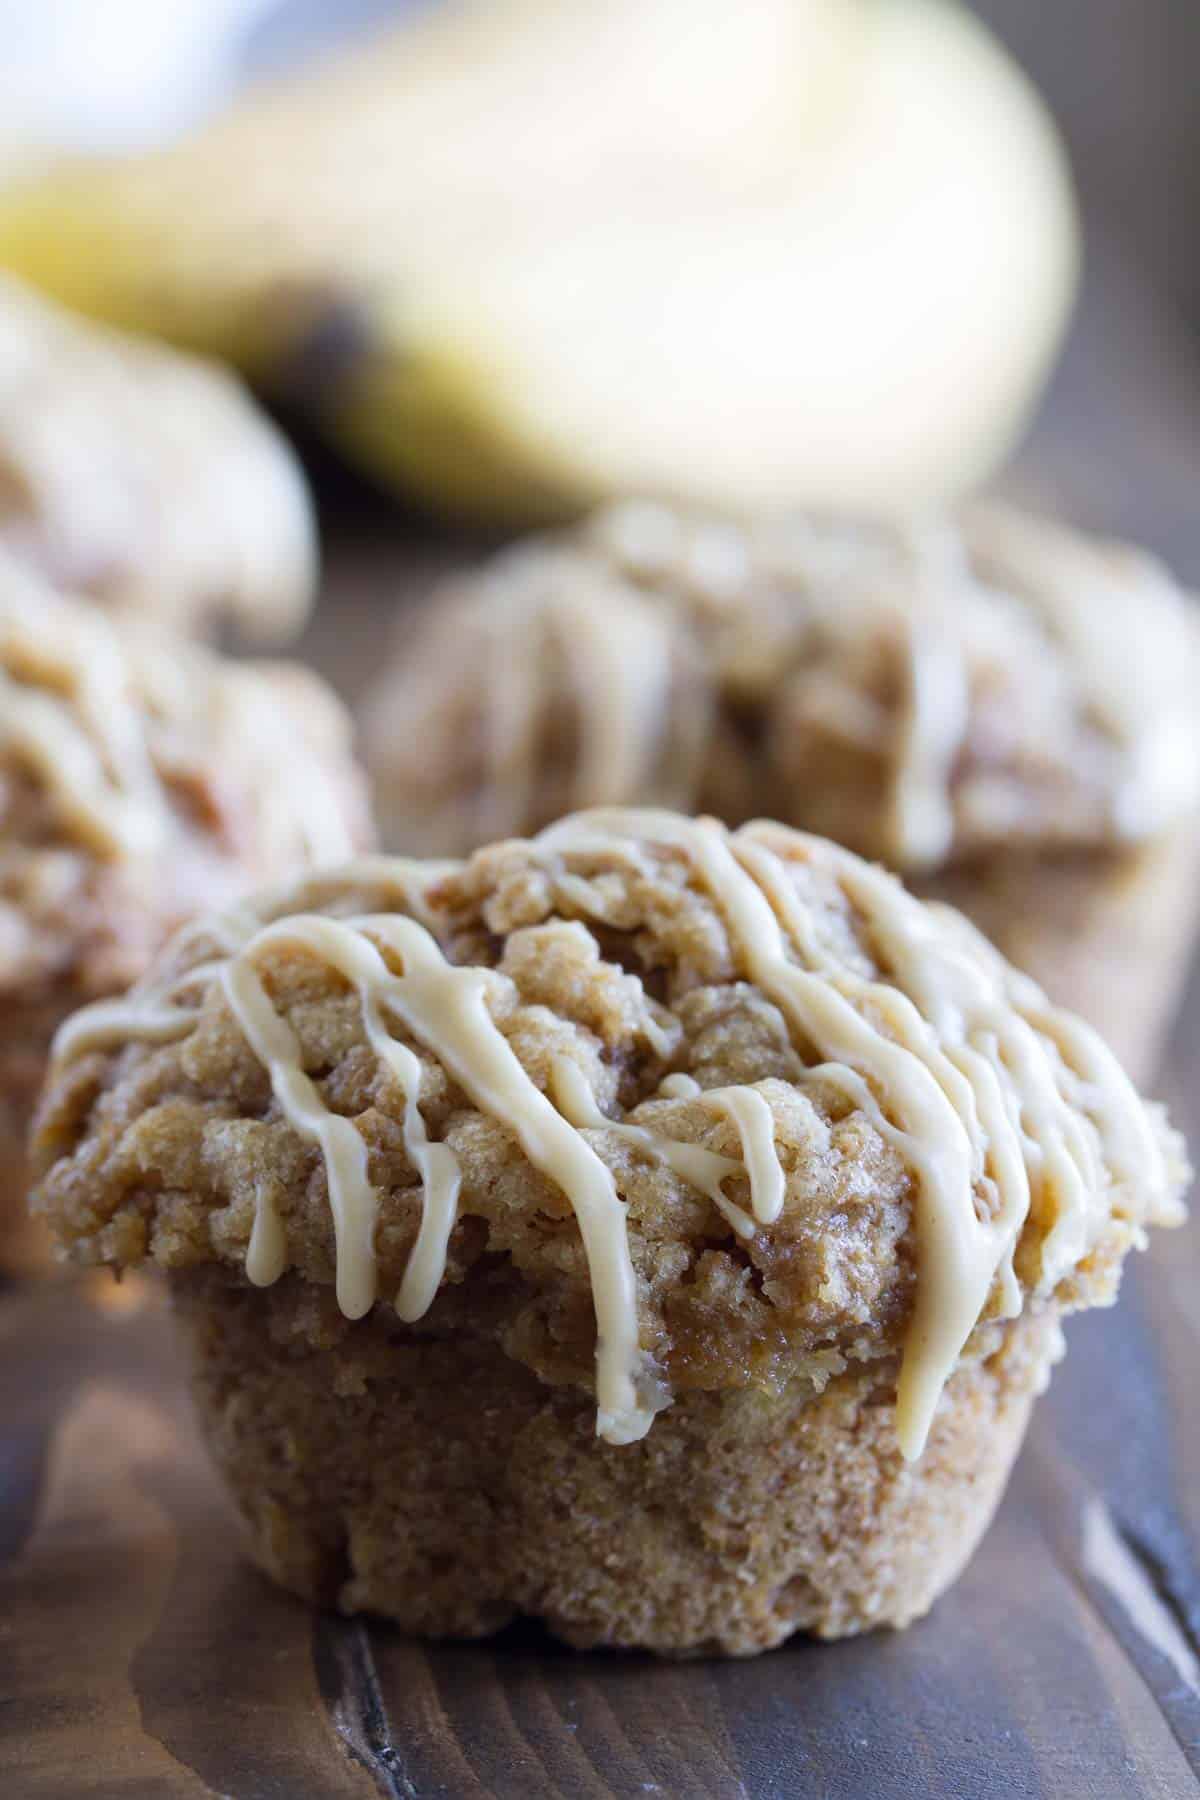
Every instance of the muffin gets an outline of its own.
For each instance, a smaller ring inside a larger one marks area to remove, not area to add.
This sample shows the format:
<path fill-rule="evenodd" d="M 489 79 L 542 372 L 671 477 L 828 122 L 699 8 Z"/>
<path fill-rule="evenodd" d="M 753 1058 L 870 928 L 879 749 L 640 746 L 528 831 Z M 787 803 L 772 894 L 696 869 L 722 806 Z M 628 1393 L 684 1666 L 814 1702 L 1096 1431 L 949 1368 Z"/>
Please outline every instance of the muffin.
<path fill-rule="evenodd" d="M 917 901 L 894 877 L 839 846 L 768 823 L 728 830 L 668 812 L 612 810 L 572 816 L 530 841 L 510 840 L 454 865 L 372 859 L 192 928 L 123 1002 L 81 1012 L 61 1030 L 35 1136 L 36 1204 L 75 1262 L 166 1268 L 193 1361 L 199 1414 L 264 1571 L 310 1600 L 381 1613 L 420 1635 L 472 1636 L 532 1615 L 572 1644 L 753 1654 L 802 1629 L 833 1637 L 917 1618 L 956 1575 L 986 1526 L 1060 1343 L 1063 1314 L 1114 1300 L 1124 1253 L 1182 1217 L 1183 1146 L 1089 1027 L 1053 1006 L 954 910 Z"/>
<path fill-rule="evenodd" d="M 292 452 L 231 374 L 151 342 L 117 334 L 76 318 L 0 274 L 0 546 L 60 588 L 184 632 L 207 631 L 228 620 L 248 639 L 266 643 L 296 635 L 309 611 L 316 577 L 316 540 L 306 485 Z"/>
<path fill-rule="evenodd" d="M 521 834 L 579 808 L 632 802 L 687 810 L 699 791 L 712 728 L 713 686 L 702 643 L 652 594 L 601 563 L 586 545 L 552 539 L 513 546 L 472 574 L 447 580 L 428 607 L 403 619 L 394 655 L 364 707 L 364 741 L 373 754 L 376 798 L 388 842 L 425 855 L 455 855 L 501 837 Z"/>
<path fill-rule="evenodd" d="M 336 700 L 315 677 L 292 665 L 226 663 L 206 650 L 110 623 L 94 608 L 52 593 L 0 553 L 0 988 L 4 1001 L 0 1046 L 0 1257 L 15 1250 L 11 1227 L 24 1218 L 25 1138 L 53 1034 L 62 1020 L 84 1002 L 124 990 L 176 927 L 196 912 L 221 906 L 268 880 L 291 877 L 315 862 L 343 858 L 369 842 L 365 797 L 350 751 L 348 724 Z"/>
<path fill-rule="evenodd" d="M 712 812 L 732 824 L 765 814 L 830 837 L 901 872 L 923 895 L 951 900 L 1054 995 L 1098 1025 L 1137 1073 L 1151 1064 L 1190 941 L 1198 850 L 1200 636 L 1188 601 L 1153 558 L 993 506 L 903 528 L 789 519 L 742 527 L 632 504 L 605 512 L 571 537 L 530 541 L 459 583 L 414 620 L 366 705 L 366 741 L 386 843 L 403 851 L 463 854 L 491 834 L 537 830 L 569 806 L 646 801 Z"/>

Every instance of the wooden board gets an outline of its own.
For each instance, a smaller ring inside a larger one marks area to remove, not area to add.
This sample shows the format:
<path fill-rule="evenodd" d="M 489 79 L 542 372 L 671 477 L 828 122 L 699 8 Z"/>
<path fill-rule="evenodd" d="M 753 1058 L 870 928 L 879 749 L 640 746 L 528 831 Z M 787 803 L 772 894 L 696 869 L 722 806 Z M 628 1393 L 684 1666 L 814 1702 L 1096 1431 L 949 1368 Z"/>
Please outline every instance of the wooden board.
<path fill-rule="evenodd" d="M 1129 1280 L 1117 1313 L 1080 1319 L 992 1532 L 967 1573 L 929 1619 L 908 1632 L 824 1647 L 799 1641 L 757 1662 L 669 1665 L 634 1656 L 573 1656 L 526 1628 L 479 1646 L 421 1648 L 384 1626 L 316 1615 L 273 1590 L 238 1559 L 236 1530 L 195 1439 L 161 1301 L 154 1286 L 81 1280 L 0 1292 L 0 1794 L 38 1800 L 69 1796 L 391 1797 L 395 1800 L 639 1796 L 764 1800 L 791 1797 L 1174 1800 L 1200 1788 L 1200 1323 L 1200 1231 L 1195 1227 L 1157 1243 Z M 1200 581 L 1200 377 L 1136 290 L 1115 275 L 1097 289 L 1016 484 L 1089 521 L 1143 534 Z M 344 492 L 332 510 L 329 591 L 306 648 L 352 694 L 375 659 L 388 614 L 472 548 L 407 527 Z M 1200 983 L 1185 1006 L 1161 1086 L 1175 1113 L 1200 1145 Z"/>

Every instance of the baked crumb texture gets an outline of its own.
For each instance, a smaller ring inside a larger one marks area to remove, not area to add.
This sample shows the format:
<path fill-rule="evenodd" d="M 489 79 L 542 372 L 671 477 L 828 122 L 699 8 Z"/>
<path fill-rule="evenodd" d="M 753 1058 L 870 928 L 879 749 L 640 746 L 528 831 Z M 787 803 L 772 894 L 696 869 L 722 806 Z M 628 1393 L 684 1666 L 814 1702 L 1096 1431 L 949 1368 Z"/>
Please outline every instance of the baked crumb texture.
<path fill-rule="evenodd" d="M 1139 1075 L 1147 1072 L 1188 945 L 1200 851 L 1195 813 L 1200 765 L 1200 641 L 1189 601 L 1152 557 L 990 505 L 905 529 L 786 519 L 747 526 L 683 516 L 657 505 L 623 504 L 572 533 L 528 541 L 453 584 L 411 620 L 366 709 L 366 737 L 385 841 L 402 852 L 457 855 L 500 835 L 537 830 L 571 807 L 648 802 L 715 814 L 733 824 L 764 815 L 828 836 L 903 873 L 922 893 L 950 897 L 1055 995 L 1096 1022 Z M 1058 919 L 1084 908 L 1065 955 Z"/>
<path fill-rule="evenodd" d="M 127 999 L 81 1014 L 62 1032 L 35 1136 L 37 1207 L 73 1261 L 167 1268 L 196 1358 L 200 1410 L 263 1567 L 296 1591 L 436 1635 L 482 1633 L 518 1613 L 537 1614 L 571 1642 L 752 1653 L 803 1627 L 832 1635 L 915 1618 L 955 1574 L 987 1522 L 1058 1343 L 1061 1314 L 1114 1299 L 1123 1257 L 1151 1225 L 1180 1222 L 1185 1152 L 1086 1026 L 1053 1008 L 955 913 L 923 905 L 851 853 L 774 825 L 728 831 L 666 812 L 589 813 L 451 865 L 375 859 L 187 930 Z"/>
<path fill-rule="evenodd" d="M 363 785 L 352 758 L 348 720 L 323 684 L 300 668 L 282 664 L 231 664 L 200 648 L 111 622 L 88 604 L 59 597 L 0 552 L 0 1114 L 7 1172 L 19 1175 L 33 1103 L 54 1032 L 63 1019 L 85 1002 L 123 990 L 180 922 L 269 880 L 293 876 L 314 862 L 347 857 L 370 841 Z M 7 1178 L 0 1189 L 14 1218 L 25 1207 L 22 1181 Z"/>
<path fill-rule="evenodd" d="M 397 1332 L 380 1310 L 324 1349 L 294 1324 L 312 1302 L 292 1276 L 263 1297 L 210 1267 L 172 1276 L 173 1297 L 196 1373 L 194 1394 L 211 1449 L 247 1525 L 250 1554 L 268 1576 L 315 1603 L 386 1615 L 417 1636 L 475 1637 L 531 1615 L 575 1647 L 633 1647 L 677 1655 L 754 1655 L 803 1630 L 831 1639 L 920 1618 L 967 1563 L 998 1502 L 1057 1342 L 1047 1312 L 999 1332 L 995 1350 L 955 1371 L 920 1462 L 904 1462 L 893 1433 L 895 1363 L 853 1364 L 818 1393 L 801 1378 L 779 1389 L 688 1390 L 639 1442 L 617 1449 L 595 1438 L 592 1405 L 573 1389 L 544 1386 L 528 1368 L 501 1356 L 486 1328 Z"/>
<path fill-rule="evenodd" d="M 281 642 L 297 634 L 310 608 L 316 577 L 316 536 L 305 482 L 292 451 L 235 378 L 216 366 L 78 319 L 5 276 L 0 278 L 0 547 L 60 589 L 85 595 L 107 607 L 190 633 L 231 622 L 248 641 Z"/>

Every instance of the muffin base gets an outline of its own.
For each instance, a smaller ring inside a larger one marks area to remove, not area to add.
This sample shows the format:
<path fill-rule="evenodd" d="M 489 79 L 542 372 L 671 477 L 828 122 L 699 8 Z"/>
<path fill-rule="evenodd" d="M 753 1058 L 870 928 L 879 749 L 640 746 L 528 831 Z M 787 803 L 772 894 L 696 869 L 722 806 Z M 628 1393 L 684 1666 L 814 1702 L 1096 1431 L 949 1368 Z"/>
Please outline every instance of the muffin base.
<path fill-rule="evenodd" d="M 1153 1076 L 1186 973 L 1197 922 L 1197 882 L 1200 877 L 1200 821 L 1191 820 L 1143 848 L 1126 851 L 1044 855 L 1009 852 L 909 882 L 921 898 L 944 901 L 964 911 L 1013 963 L 1034 977 L 1055 1002 L 1079 1013 L 1099 1031 L 1138 1084 Z"/>
<path fill-rule="evenodd" d="M 573 1388 L 550 1388 L 481 1335 L 423 1336 L 385 1308 L 311 1346 L 316 1292 L 292 1276 L 265 1294 L 217 1268 L 173 1274 L 173 1303 L 192 1352 L 196 1403 L 213 1455 L 248 1526 L 250 1556 L 274 1580 L 313 1602 L 388 1616 L 409 1632 L 430 1637 L 480 1637 L 521 1616 L 538 1618 L 570 1645 L 643 1648 L 670 1654 L 756 1654 L 802 1629 L 831 1639 L 883 1625 L 903 1626 L 924 1613 L 966 1564 L 996 1507 L 1059 1338 L 1053 1311 L 992 1328 L 987 1354 L 960 1366 L 947 1385 L 924 1456 L 913 1465 L 901 1458 L 894 1432 L 896 1361 L 853 1367 L 818 1393 L 798 1378 L 778 1397 L 745 1390 L 681 1395 L 640 1443 L 616 1449 L 595 1439 L 593 1399 Z"/>

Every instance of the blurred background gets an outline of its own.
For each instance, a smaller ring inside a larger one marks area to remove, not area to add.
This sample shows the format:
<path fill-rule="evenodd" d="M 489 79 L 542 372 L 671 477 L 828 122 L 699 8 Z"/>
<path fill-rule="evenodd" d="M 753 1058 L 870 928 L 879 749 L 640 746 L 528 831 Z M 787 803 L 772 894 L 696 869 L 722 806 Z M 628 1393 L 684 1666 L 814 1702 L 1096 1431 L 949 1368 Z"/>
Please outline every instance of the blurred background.
<path fill-rule="evenodd" d="M 1090 222 L 1106 236 L 1115 236 L 1168 297 L 1195 322 L 1200 322 L 1200 248 L 1190 227 L 1200 205 L 1200 116 L 1197 97 L 1197 71 L 1200 66 L 1200 10 L 1186 0 L 1059 0 L 1051 7 L 1034 0 L 975 0 L 974 8 L 1035 78 L 1066 134 L 1075 175 Z"/>
<path fill-rule="evenodd" d="M 164 7 L 151 0 L 112 0 L 101 10 L 81 0 L 46 0 L 34 10 L 20 0 L 1 0 L 7 66 L 2 76 L 7 121 L 77 148 L 109 148 L 151 143 L 195 121 L 251 76 L 278 73 L 427 6 L 438 0 L 190 0 Z M 1196 72 L 1200 59 L 1200 11 L 1187 0 L 1055 0 L 971 0 L 971 5 L 1038 83 L 1066 134 L 1088 215 L 1121 234 L 1180 305 L 1200 317 L 1200 250 L 1184 226 L 1200 209 Z"/>
<path fill-rule="evenodd" d="M 1193 524 L 1200 420 L 1197 70 L 1200 8 L 1178 0 L 973 0 L 972 10 L 1040 90 L 1065 142 L 1087 253 L 1075 288 L 1077 241 L 1052 139 L 1003 60 L 935 26 L 949 1 L 792 0 L 796 91 L 768 93 L 762 43 L 732 42 L 727 70 L 697 49 L 721 9 L 647 5 L 628 50 L 652 87 L 681 60 L 680 87 L 651 131 L 638 86 L 612 45 L 601 45 L 615 118 L 630 118 L 630 156 L 622 175 L 602 81 L 579 85 L 595 46 L 560 23 L 596 10 L 495 0 L 472 9 L 506 20 L 493 39 L 473 28 L 426 59 L 446 111 L 431 106 L 425 135 L 386 145 L 387 115 L 364 102 L 358 141 L 336 113 L 354 114 L 365 65 L 331 102 L 319 74 L 348 42 L 386 42 L 397 85 L 396 118 L 414 111 L 395 25 L 424 29 L 439 0 L 111 0 L 103 10 L 79 0 L 0 0 L 7 63 L 0 75 L 0 164 L 20 197 L 32 180 L 38 207 L 0 207 L 0 262 L 97 316 L 232 358 L 297 427 L 341 519 L 348 497 L 335 468 L 354 463 L 413 518 L 505 530 L 574 512 L 615 488 L 670 486 L 719 503 L 923 504 L 986 478 L 1085 523 L 1144 538 L 1200 581 L 1200 537 Z M 869 61 L 836 21 L 869 12 L 922 17 L 886 50 L 882 100 L 859 72 Z M 135 179 L 77 193 L 37 185 L 47 164 L 113 153 L 129 158 Z M 234 98 L 264 80 L 293 104 L 289 127 L 219 129 Z M 303 246 L 272 275 L 269 355 L 245 243 L 257 235 L 263 266 L 278 239 Z M 290 192 L 276 180 L 257 214 L 238 186 L 271 188 L 263 167 L 288 142 L 309 141 Z M 489 66 L 498 69 L 493 141 L 464 127 Z M 637 284 L 608 278 L 623 260 L 662 305 L 661 333 L 640 333 Z M 209 209 L 196 174 L 159 147 L 211 143 Z M 767 175 L 771 133 L 789 133 L 788 195 Z M 820 158 L 795 125 L 818 144 L 839 134 L 857 147 Z M 879 173 L 911 138 L 912 175 Z M 573 143 L 556 192 L 550 143 Z M 664 246 L 649 192 L 679 236 Z M 465 113 L 455 117 L 450 65 L 460 70 Z M 723 373 L 696 400 L 706 358 Z M 538 176 L 525 199 L 524 137 Z M 767 0 L 740 18 L 787 17 Z M 297 108 L 295 74 L 318 81 Z M 592 182 L 592 212 L 570 210 Z M 322 242 L 322 217 L 345 221 Z M 794 217 L 796 255 L 781 248 Z M 224 288 L 207 275 L 229 260 Z M 427 184 L 424 213 L 408 192 Z"/>
<path fill-rule="evenodd" d="M 1200 9 L 1186 0 L 1009 0 L 974 0 L 974 9 L 1033 76 L 1064 134 L 1083 212 L 1087 255 L 1084 291 L 1064 362 L 1051 388 L 1032 447 L 1054 471 L 1065 503 L 1089 522 L 1154 540 L 1192 584 L 1200 580 L 1200 532 L 1191 518 L 1200 471 L 1200 244 L 1193 224 L 1200 214 Z M 1069 469 L 1075 457 L 1088 465 L 1073 481 Z"/>

